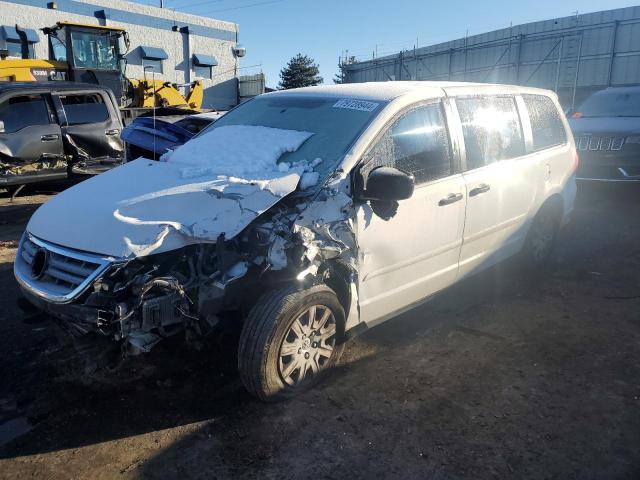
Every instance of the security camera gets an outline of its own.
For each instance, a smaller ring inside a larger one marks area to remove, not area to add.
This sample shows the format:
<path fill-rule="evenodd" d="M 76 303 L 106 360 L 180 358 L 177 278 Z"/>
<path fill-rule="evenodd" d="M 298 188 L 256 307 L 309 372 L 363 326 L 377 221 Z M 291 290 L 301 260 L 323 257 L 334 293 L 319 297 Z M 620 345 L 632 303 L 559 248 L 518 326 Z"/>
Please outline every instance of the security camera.
<path fill-rule="evenodd" d="M 236 45 L 238 46 L 233 47 L 233 52 L 236 57 L 244 57 L 246 54 L 246 48 L 240 45 Z"/>

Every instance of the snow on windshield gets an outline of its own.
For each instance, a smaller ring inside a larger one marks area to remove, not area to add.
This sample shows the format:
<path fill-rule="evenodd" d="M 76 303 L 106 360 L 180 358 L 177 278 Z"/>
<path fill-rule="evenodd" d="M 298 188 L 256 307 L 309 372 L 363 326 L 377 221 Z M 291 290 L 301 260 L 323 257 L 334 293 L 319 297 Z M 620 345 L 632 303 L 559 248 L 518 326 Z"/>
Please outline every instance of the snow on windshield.
<path fill-rule="evenodd" d="M 170 163 L 184 165 L 184 176 L 197 176 L 203 174 L 215 174 L 248 179 L 266 179 L 281 175 L 283 168 L 278 165 L 278 160 L 285 152 L 295 152 L 313 133 L 302 131 L 247 125 L 230 125 L 216 128 L 205 132 L 179 147 L 164 159 Z"/>

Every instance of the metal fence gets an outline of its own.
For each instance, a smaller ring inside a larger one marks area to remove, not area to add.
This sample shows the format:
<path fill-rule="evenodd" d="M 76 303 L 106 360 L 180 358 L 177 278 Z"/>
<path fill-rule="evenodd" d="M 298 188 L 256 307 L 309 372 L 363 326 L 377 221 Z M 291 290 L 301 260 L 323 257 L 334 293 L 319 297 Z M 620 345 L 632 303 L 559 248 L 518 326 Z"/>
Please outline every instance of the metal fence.
<path fill-rule="evenodd" d="M 554 89 L 565 106 L 573 106 L 594 91 L 605 87 L 640 84 L 640 7 L 629 7 L 520 25 L 427 47 L 402 51 L 393 55 L 353 63 L 341 62 L 341 69 L 344 81 L 348 83 L 374 81 L 403 80 L 445 80 L 515 84 Z"/>

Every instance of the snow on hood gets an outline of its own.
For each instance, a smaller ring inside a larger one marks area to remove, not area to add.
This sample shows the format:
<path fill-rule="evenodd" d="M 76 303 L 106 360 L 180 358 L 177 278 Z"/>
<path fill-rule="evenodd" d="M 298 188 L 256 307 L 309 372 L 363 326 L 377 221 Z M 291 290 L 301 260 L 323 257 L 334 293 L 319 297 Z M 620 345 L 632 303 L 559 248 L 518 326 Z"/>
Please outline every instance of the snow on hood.
<path fill-rule="evenodd" d="M 164 161 L 183 166 L 186 176 L 192 176 L 190 172 L 218 174 L 243 178 L 262 178 L 270 175 L 275 171 L 279 171 L 276 164 L 278 159 L 286 152 L 294 152 L 313 134 L 309 132 L 245 125 L 231 125 L 218 127 L 203 133 L 181 146 L 163 158 Z"/>
<path fill-rule="evenodd" d="M 85 181 L 61 193 L 40 207 L 31 218 L 26 229 L 38 238 L 63 246 L 120 258 L 128 258 L 173 250 L 190 244 L 216 241 L 222 233 L 226 239 L 233 238 L 257 217 L 296 189 L 305 168 L 299 167 L 278 170 L 277 159 L 286 151 L 295 151 L 311 134 L 307 132 L 239 126 L 218 128 L 187 143 L 175 151 L 168 163 L 139 159 Z M 252 136 L 249 132 L 255 129 L 271 130 Z M 222 137 L 219 132 L 212 138 L 213 133 L 226 130 L 230 137 Z"/>

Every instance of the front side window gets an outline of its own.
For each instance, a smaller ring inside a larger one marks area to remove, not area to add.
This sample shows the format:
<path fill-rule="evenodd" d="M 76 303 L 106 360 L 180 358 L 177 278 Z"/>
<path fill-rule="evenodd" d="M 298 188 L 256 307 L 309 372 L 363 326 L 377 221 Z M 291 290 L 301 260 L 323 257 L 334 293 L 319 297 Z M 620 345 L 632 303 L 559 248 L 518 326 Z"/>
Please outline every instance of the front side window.
<path fill-rule="evenodd" d="M 71 38 L 73 53 L 73 59 L 75 67 L 82 68 L 104 70 L 119 70 L 119 60 L 117 54 L 117 38 L 109 32 L 94 32 L 72 31 Z"/>
<path fill-rule="evenodd" d="M 54 36 L 53 33 L 50 37 L 51 58 L 56 61 L 65 62 L 67 61 L 67 53 L 66 46 L 60 36 Z"/>
<path fill-rule="evenodd" d="M 163 74 L 163 67 L 162 60 L 159 59 L 143 58 L 142 61 L 143 68 L 149 71 L 154 72 L 158 74 Z"/>
<path fill-rule="evenodd" d="M 41 95 L 24 95 L 10 98 L 0 103 L 0 133 L 12 133 L 17 132 L 28 126 L 39 125 L 46 125 L 50 123 L 48 111 L 45 100 Z"/>
<path fill-rule="evenodd" d="M 528 111 L 532 130 L 533 143 L 533 147 L 535 151 L 566 143 L 566 134 L 564 126 L 557 109 L 551 98 L 541 95 L 522 95 Z"/>
<path fill-rule="evenodd" d="M 481 97 L 459 98 L 456 102 L 462 124 L 466 151 L 467 170 L 475 169 L 494 162 L 524 155 L 524 140 L 514 97 L 482 96 Z"/>
<path fill-rule="evenodd" d="M 371 170 L 379 166 L 392 166 L 406 173 L 413 174 L 417 185 L 451 175 L 451 150 L 443 112 L 440 103 L 417 108 L 401 116 L 393 124 L 376 143 L 366 156 L 365 160 L 366 164 L 361 173 L 365 179 Z"/>
<path fill-rule="evenodd" d="M 67 119 L 69 125 L 97 123 L 106 121 L 109 117 L 108 109 L 101 95 L 93 93 L 91 94 L 60 95 L 59 97 L 63 106 Z"/>

